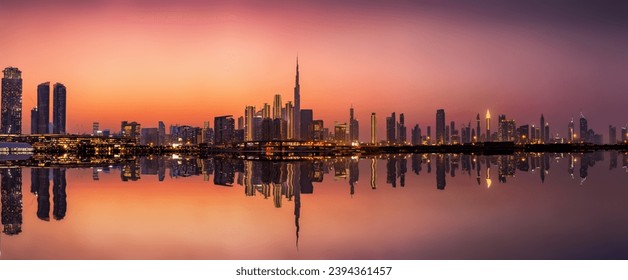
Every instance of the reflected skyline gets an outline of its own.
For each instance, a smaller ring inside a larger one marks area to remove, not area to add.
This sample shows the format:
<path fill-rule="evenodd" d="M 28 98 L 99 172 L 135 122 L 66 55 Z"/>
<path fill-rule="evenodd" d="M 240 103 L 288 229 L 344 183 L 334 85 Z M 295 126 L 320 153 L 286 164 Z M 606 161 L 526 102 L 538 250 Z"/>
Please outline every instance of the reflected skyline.
<path fill-rule="evenodd" d="M 247 198 L 240 207 L 257 204 L 249 199 L 260 200 L 268 210 L 287 208 L 291 210 L 293 250 L 302 253 L 301 242 L 311 243 L 318 239 L 313 236 L 312 227 L 321 222 L 310 217 L 318 215 L 316 207 L 330 198 L 328 193 L 330 185 L 341 186 L 334 203 L 350 205 L 354 199 L 359 201 L 373 195 L 386 197 L 391 195 L 387 190 L 410 194 L 421 188 L 422 192 L 431 190 L 442 194 L 455 195 L 464 189 L 476 193 L 482 190 L 509 189 L 509 185 L 519 186 L 531 184 L 529 191 L 525 186 L 523 192 L 539 192 L 531 186 L 554 189 L 556 179 L 567 180 L 567 186 L 599 188 L 589 180 L 599 180 L 601 172 L 620 171 L 616 176 L 628 176 L 628 153 L 612 151 L 581 154 L 521 154 L 492 156 L 449 154 L 420 154 L 396 155 L 366 158 L 351 157 L 302 161 L 279 161 L 247 160 L 228 158 L 201 158 L 176 156 L 144 157 L 116 165 L 95 167 L 76 169 L 59 168 L 15 167 L 0 169 L 2 185 L 2 210 L 3 236 L 16 236 L 37 234 L 38 223 L 54 224 L 60 222 L 73 223 L 83 210 L 80 206 L 68 207 L 68 193 L 72 194 L 74 188 L 81 187 L 75 183 L 77 171 L 88 175 L 83 179 L 105 189 L 95 191 L 94 195 L 107 189 L 112 180 L 116 180 L 128 188 L 167 186 L 175 181 L 183 183 L 195 181 L 208 186 L 215 186 L 228 192 Z M 30 194 L 26 194 L 26 200 L 37 204 L 24 208 L 22 201 L 22 176 L 29 173 L 30 168 Z M 360 182 L 360 168 L 368 168 L 367 177 Z M 27 221 L 23 227 L 23 216 L 36 217 Z M 185 184 L 175 192 L 188 192 Z M 481 192 L 478 196 L 491 196 L 490 192 Z M 596 170 L 596 176 L 591 179 L 591 170 Z M 75 201 L 70 205 L 82 205 L 81 201 Z M 66 179 L 69 169 L 72 181 Z M 288 230 L 282 227 L 276 229 L 282 231 Z M 628 257 L 624 254 L 619 254 L 620 258 Z M 411 168 L 407 167 L 409 159 Z M 167 204 L 162 207 L 173 207 Z M 562 169 L 555 166 L 567 167 Z"/>

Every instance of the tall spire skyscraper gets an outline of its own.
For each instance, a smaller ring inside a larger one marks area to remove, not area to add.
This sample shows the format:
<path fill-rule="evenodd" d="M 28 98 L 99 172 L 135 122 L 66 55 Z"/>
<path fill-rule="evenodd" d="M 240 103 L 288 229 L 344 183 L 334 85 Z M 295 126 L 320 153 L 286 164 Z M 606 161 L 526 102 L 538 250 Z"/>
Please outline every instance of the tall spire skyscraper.
<path fill-rule="evenodd" d="M 300 95 L 299 72 L 298 56 L 297 55 L 296 66 L 296 75 L 294 91 L 294 135 L 297 140 L 301 140 L 302 136 L 300 135 L 301 129 L 301 112 Z"/>

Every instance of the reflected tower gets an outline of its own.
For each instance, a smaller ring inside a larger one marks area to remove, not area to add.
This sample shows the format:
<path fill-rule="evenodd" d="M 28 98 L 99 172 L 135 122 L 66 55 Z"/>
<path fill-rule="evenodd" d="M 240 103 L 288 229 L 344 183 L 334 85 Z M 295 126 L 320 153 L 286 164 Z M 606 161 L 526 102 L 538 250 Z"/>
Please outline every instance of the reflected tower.
<path fill-rule="evenodd" d="M 2 209 L 0 214 L 3 227 L 3 233 L 10 235 L 16 235 L 21 233 L 23 204 L 22 201 L 22 172 L 21 168 L 2 168 L 0 171 L 0 181 Z"/>
<path fill-rule="evenodd" d="M 372 189 L 376 189 L 377 171 L 377 160 L 374 158 L 372 158 L 371 161 L 371 177 L 370 184 Z"/>
<path fill-rule="evenodd" d="M 66 179 L 66 170 L 61 168 L 54 168 L 53 171 L 53 218 L 56 220 L 61 220 L 65 217 L 67 208 Z"/>

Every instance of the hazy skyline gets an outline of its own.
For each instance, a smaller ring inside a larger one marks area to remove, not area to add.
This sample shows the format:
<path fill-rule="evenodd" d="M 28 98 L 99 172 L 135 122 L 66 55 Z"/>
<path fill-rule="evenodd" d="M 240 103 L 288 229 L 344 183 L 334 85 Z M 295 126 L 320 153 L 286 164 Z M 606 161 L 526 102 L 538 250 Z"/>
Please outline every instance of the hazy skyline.
<path fill-rule="evenodd" d="M 628 22 L 626 4 L 530 1 L 524 3 L 485 0 L 469 4 L 452 1 L 343 1 L 290 2 L 240 1 L 225 3 L 194 1 L 134 1 L 132 5 L 121 1 L 61 1 L 54 3 L 27 1 L 0 4 L 0 46 L 0 66 L 17 66 L 23 73 L 23 131 L 30 131 L 29 112 L 36 104 L 37 85 L 46 81 L 63 83 L 67 88 L 67 132 L 72 133 L 90 132 L 93 121 L 100 121 L 101 127 L 118 131 L 122 120 L 137 121 L 144 127 L 156 127 L 159 120 L 172 124 L 200 125 L 216 116 L 230 114 L 241 116 L 246 105 L 272 104 L 274 94 L 280 93 L 284 102 L 292 100 L 296 55 L 299 54 L 302 109 L 314 108 L 314 119 L 324 119 L 327 128 L 335 121 L 348 122 L 350 105 L 361 122 L 361 140 L 368 140 L 371 112 L 377 112 L 378 139 L 384 139 L 385 116 L 393 112 L 404 113 L 407 127 L 434 125 L 436 109 L 445 108 L 448 121 L 473 122 L 476 114 L 490 109 L 493 114 L 504 114 L 522 124 L 537 124 L 542 112 L 555 133 L 565 134 L 570 117 L 577 118 L 582 110 L 596 132 L 607 135 L 609 124 L 620 127 L 628 122 L 625 112 L 628 107 Z"/>

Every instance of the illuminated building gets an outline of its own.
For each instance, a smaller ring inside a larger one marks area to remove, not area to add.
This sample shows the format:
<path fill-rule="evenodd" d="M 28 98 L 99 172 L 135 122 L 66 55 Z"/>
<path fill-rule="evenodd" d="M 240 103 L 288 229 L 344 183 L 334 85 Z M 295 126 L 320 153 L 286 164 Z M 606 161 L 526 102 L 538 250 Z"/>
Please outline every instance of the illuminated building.
<path fill-rule="evenodd" d="M 621 136 L 622 140 L 623 143 L 627 143 L 628 141 L 628 130 L 627 132 L 628 125 L 624 127 L 623 126 L 621 130 L 622 138 Z"/>
<path fill-rule="evenodd" d="M 22 83 L 21 72 L 18 68 L 8 67 L 3 70 L 4 76 L 2 80 L 1 109 L 1 122 L 0 133 L 5 134 L 22 134 Z"/>
<path fill-rule="evenodd" d="M 376 114 L 374 111 L 371 115 L 371 144 L 376 144 L 377 141 L 376 136 Z"/>
<path fill-rule="evenodd" d="M 321 141 L 325 140 L 323 131 L 324 129 L 324 124 L 323 120 L 314 120 L 313 123 L 313 140 L 316 141 Z"/>
<path fill-rule="evenodd" d="M 98 135 L 100 130 L 99 127 L 99 122 L 93 122 L 92 131 L 92 135 L 96 136 Z"/>
<path fill-rule="evenodd" d="M 141 141 L 141 145 L 158 146 L 159 144 L 159 135 L 158 128 L 141 128 L 141 138 L 140 136 Z"/>
<path fill-rule="evenodd" d="M 516 137 L 516 124 L 514 120 L 507 120 L 505 115 L 499 115 L 498 118 L 498 140 L 501 141 L 510 141 L 514 142 Z"/>
<path fill-rule="evenodd" d="M 334 131 L 335 141 L 340 144 L 346 144 L 347 140 L 347 124 L 345 123 L 341 123 L 343 124 L 335 124 L 334 129 Z"/>
<path fill-rule="evenodd" d="M 48 82 L 37 85 L 37 112 L 38 110 L 37 117 L 37 129 L 36 134 L 48 134 L 49 132 L 48 128 L 49 124 L 49 118 L 50 110 L 49 112 L 50 102 L 50 83 Z"/>
<path fill-rule="evenodd" d="M 431 126 L 427 126 L 427 142 L 426 140 L 427 145 L 431 145 Z"/>
<path fill-rule="evenodd" d="M 57 134 L 66 134 L 66 88 L 63 84 L 59 83 L 55 83 L 53 87 L 53 129 L 52 133 Z"/>
<path fill-rule="evenodd" d="M 159 121 L 158 123 L 159 145 L 166 145 L 167 143 L 166 138 L 165 125 L 163 121 Z M 209 126 L 209 124 L 206 125 Z"/>
<path fill-rule="evenodd" d="M 446 144 L 445 139 L 445 113 L 444 109 L 438 109 L 436 113 L 436 143 L 437 145 L 441 145 Z"/>
<path fill-rule="evenodd" d="M 530 133 L 530 126 L 528 125 L 524 125 L 519 127 L 518 132 L 519 138 L 518 142 L 522 144 L 527 144 L 529 143 L 531 138 Z"/>
<path fill-rule="evenodd" d="M 569 124 L 568 125 L 568 133 L 567 138 L 569 143 L 573 143 L 576 139 L 575 138 L 575 130 L 574 126 L 573 117 L 572 117 Z"/>
<path fill-rule="evenodd" d="M 138 143 L 140 142 L 141 130 L 141 126 L 140 124 L 136 122 L 132 122 L 122 121 L 121 124 L 121 137 L 129 138 L 134 140 L 137 144 Z"/>

